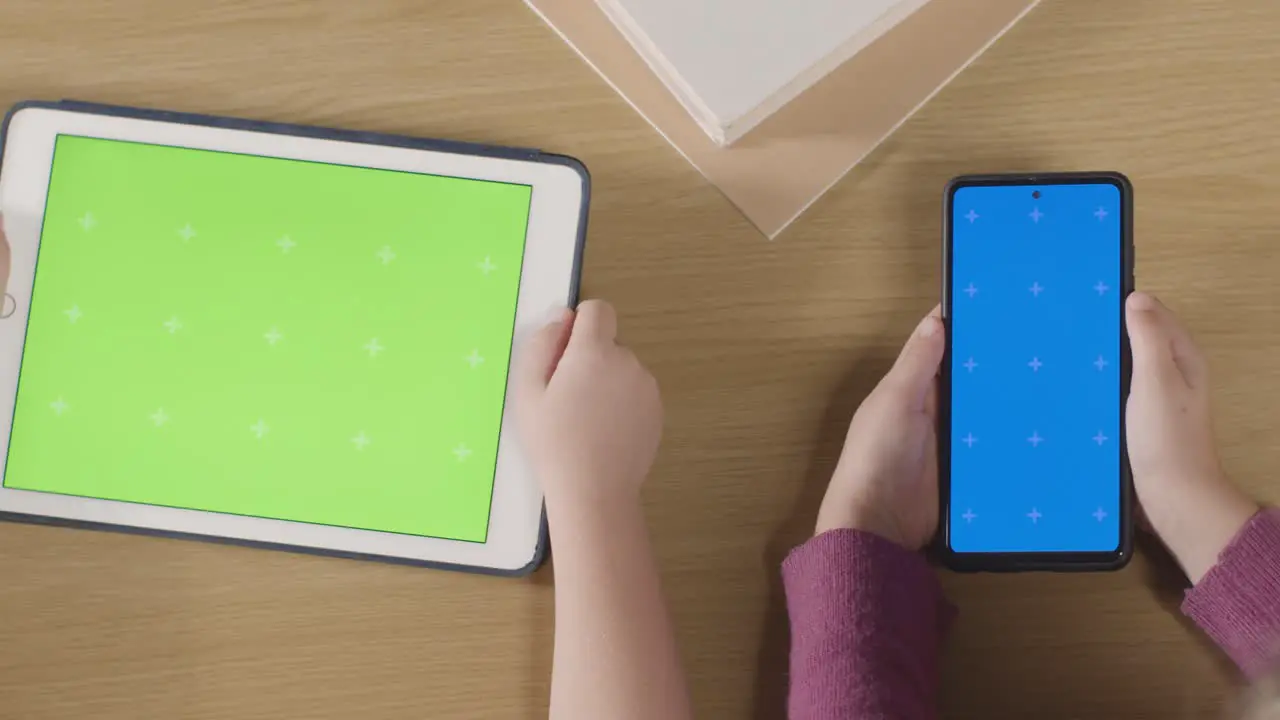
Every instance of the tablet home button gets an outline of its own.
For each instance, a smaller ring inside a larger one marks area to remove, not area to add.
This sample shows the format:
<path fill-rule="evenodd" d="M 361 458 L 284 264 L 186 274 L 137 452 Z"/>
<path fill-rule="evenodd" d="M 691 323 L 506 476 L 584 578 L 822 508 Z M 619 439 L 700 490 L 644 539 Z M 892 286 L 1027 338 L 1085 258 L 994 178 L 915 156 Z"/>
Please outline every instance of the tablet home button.
<path fill-rule="evenodd" d="M 16 310 L 16 299 L 10 294 L 6 293 L 3 300 L 3 304 L 0 308 L 0 319 L 6 319 L 13 315 Z"/>

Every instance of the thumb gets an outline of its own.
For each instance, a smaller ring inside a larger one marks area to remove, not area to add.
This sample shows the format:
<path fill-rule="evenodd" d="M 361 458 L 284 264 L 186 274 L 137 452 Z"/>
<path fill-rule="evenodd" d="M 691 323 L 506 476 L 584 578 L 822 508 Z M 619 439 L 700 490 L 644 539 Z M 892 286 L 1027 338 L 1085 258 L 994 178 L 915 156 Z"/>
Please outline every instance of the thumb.
<path fill-rule="evenodd" d="M 1148 377 L 1161 382 L 1175 382 L 1185 385 L 1186 381 L 1179 371 L 1174 357 L 1172 337 L 1161 313 L 1161 309 L 1153 297 L 1144 293 L 1133 292 L 1126 302 L 1126 323 L 1130 342 L 1135 380 Z"/>
<path fill-rule="evenodd" d="M 572 335 L 570 341 L 576 345 L 612 345 L 617 339 L 617 316 L 613 306 L 603 300 L 593 299 L 581 303 L 578 307 Z"/>
<path fill-rule="evenodd" d="M 922 320 L 904 346 L 888 376 L 895 387 L 907 394 L 912 410 L 924 410 L 945 352 L 945 335 L 943 325 L 936 308 Z"/>
<path fill-rule="evenodd" d="M 518 395 L 533 396 L 540 395 L 554 373 L 567 345 L 574 323 L 574 313 L 565 307 L 556 312 L 551 321 L 526 340 L 518 355 L 513 375 Z"/>
<path fill-rule="evenodd" d="M 6 237 L 4 229 L 4 220 L 3 215 L 0 215 L 0 304 L 4 303 L 4 294 L 7 288 L 7 282 L 9 278 L 11 253 L 9 244 Z"/>

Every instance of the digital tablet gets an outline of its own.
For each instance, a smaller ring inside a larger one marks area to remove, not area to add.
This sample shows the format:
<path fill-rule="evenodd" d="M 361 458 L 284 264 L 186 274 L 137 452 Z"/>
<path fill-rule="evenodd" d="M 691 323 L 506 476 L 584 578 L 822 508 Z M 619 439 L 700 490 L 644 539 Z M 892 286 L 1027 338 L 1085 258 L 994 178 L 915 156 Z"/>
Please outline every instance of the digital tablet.
<path fill-rule="evenodd" d="M 0 432 L 5 438 L 0 513 L 9 519 L 129 530 L 507 574 L 529 571 L 540 561 L 544 543 L 542 496 L 514 438 L 508 377 L 514 349 L 556 309 L 575 302 L 590 185 L 584 167 L 574 159 L 538 152 L 62 102 L 21 104 L 6 117 L 0 173 L 0 211 L 12 250 L 12 269 L 0 332 Z"/>

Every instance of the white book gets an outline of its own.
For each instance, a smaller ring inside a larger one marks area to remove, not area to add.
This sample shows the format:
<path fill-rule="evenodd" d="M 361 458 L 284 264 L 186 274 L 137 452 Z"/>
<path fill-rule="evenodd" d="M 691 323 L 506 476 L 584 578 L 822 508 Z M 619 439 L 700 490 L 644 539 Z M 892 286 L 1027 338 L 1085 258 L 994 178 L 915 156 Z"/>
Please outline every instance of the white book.
<path fill-rule="evenodd" d="M 734 142 L 780 108 L 926 4 L 930 0 L 596 0 L 599 5 L 644 60 L 716 144 L 725 145 Z"/>

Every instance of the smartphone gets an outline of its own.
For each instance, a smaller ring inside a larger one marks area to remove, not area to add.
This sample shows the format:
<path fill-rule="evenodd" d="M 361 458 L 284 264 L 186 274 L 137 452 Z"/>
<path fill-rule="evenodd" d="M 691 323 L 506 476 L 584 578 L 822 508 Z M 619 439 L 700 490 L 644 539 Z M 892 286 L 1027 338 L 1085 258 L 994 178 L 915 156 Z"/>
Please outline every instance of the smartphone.
<path fill-rule="evenodd" d="M 1113 172 L 962 176 L 947 184 L 944 206 L 943 310 L 948 344 L 940 379 L 939 465 L 941 501 L 939 544 L 945 565 L 961 571 L 1110 570 L 1125 566 L 1132 553 L 1132 485 L 1125 444 L 1124 408 L 1129 389 L 1131 362 L 1124 316 L 1124 300 L 1133 289 L 1132 188 L 1125 175 Z"/>

